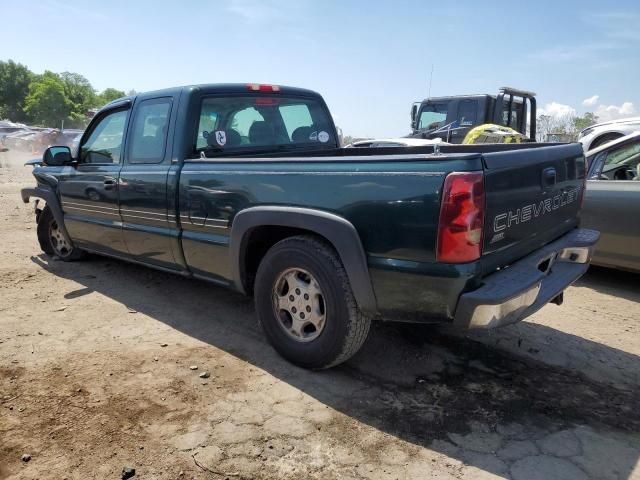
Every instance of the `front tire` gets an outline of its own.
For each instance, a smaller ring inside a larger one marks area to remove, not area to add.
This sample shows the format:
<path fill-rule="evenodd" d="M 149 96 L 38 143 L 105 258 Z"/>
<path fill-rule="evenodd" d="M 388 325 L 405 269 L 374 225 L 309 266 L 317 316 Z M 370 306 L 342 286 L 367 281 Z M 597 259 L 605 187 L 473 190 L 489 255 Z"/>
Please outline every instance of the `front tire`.
<path fill-rule="evenodd" d="M 257 272 L 254 291 L 257 315 L 269 341 L 280 354 L 291 362 L 304 368 L 317 369 L 330 368 L 347 360 L 358 351 L 366 339 L 370 326 L 370 320 L 358 308 L 345 270 L 333 248 L 314 236 L 296 236 L 282 240 L 269 250 L 260 264 Z"/>
<path fill-rule="evenodd" d="M 45 253 L 51 256 L 56 256 L 64 261 L 72 261 L 80 259 L 84 256 L 84 252 L 68 242 L 65 238 L 54 217 L 50 208 L 46 206 L 39 215 L 37 233 L 40 246 Z"/>

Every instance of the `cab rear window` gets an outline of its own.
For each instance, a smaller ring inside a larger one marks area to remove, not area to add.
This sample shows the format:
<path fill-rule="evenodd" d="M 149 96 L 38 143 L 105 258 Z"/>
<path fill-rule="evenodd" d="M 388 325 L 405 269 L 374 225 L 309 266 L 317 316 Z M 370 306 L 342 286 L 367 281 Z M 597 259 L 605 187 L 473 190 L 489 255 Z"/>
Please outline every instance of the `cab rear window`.
<path fill-rule="evenodd" d="M 247 152 L 252 150 L 261 151 L 302 148 L 335 148 L 337 143 L 327 111 L 320 103 L 313 99 L 275 95 L 247 95 L 231 97 L 206 97 L 202 100 L 194 147 L 195 153 L 204 153 L 208 156 L 228 152 Z"/>

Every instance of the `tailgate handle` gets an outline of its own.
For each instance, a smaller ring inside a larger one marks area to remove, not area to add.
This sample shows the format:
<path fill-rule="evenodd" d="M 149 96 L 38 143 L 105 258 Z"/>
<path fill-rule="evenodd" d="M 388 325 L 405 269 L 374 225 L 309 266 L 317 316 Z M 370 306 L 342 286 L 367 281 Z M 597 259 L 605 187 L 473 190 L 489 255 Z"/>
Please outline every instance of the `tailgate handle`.
<path fill-rule="evenodd" d="M 542 184 L 543 188 L 553 187 L 556 183 L 556 169 L 553 167 L 547 167 L 542 172 Z"/>

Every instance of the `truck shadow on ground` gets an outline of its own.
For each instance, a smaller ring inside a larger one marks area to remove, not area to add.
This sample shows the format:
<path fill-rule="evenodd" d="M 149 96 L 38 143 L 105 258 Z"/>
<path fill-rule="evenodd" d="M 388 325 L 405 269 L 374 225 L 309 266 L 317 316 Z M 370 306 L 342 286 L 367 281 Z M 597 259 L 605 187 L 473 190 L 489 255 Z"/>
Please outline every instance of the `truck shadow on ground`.
<path fill-rule="evenodd" d="M 332 408 L 359 421 L 411 443 L 443 453 L 496 475 L 506 475 L 503 462 L 491 462 L 491 456 L 508 441 L 538 441 L 552 433 L 568 429 L 583 428 L 590 432 L 611 432 L 636 438 L 640 430 L 639 385 L 631 381 L 614 385 L 589 379 L 579 372 L 591 366 L 574 364 L 567 368 L 548 364 L 488 346 L 480 342 L 442 332 L 432 327 L 376 323 L 365 346 L 351 361 L 332 370 L 312 373 L 293 366 L 279 357 L 266 342 L 255 319 L 252 301 L 240 295 L 206 283 L 158 272 L 123 262 L 93 257 L 89 261 L 70 264 L 32 256 L 33 262 L 55 275 L 76 281 L 82 287 L 65 295 L 70 299 L 95 291 L 200 340 L 247 361 Z M 536 334 L 551 339 L 558 348 L 583 349 L 594 353 L 604 370 L 613 372 L 620 368 L 640 372 L 640 357 L 544 326 L 526 322 L 514 335 Z M 615 459 L 617 478 L 630 478 L 640 455 L 639 439 L 626 446 L 624 454 Z M 474 434 L 490 434 L 497 431 L 503 439 L 496 445 L 470 447 L 464 441 Z M 613 288 L 615 273 L 608 273 L 606 282 L 598 272 L 593 279 L 598 289 Z M 606 464 L 610 459 L 604 458 L 588 460 Z M 586 287 L 591 280 L 588 275 L 580 283 Z M 603 478 L 583 467 L 594 478 Z"/>
<path fill-rule="evenodd" d="M 587 274 L 575 283 L 577 286 L 590 288 L 597 291 L 635 302 L 640 302 L 640 290 L 637 285 L 640 285 L 640 274 L 631 272 L 595 266 L 591 266 Z"/>

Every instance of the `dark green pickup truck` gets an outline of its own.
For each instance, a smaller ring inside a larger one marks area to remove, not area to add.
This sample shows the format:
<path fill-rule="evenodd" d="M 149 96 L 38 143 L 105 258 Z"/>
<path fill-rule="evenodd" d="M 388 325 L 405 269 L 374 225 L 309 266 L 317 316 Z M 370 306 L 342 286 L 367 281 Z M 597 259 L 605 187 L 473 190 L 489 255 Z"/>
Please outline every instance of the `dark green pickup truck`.
<path fill-rule="evenodd" d="M 35 205 L 41 249 L 66 261 L 81 258 L 86 251 L 106 255 L 226 286 L 254 296 L 259 321 L 273 346 L 290 361 L 307 368 L 325 368 L 344 362 L 364 343 L 372 319 L 452 323 L 463 328 L 490 328 L 519 321 L 549 302 L 561 303 L 563 290 L 586 272 L 598 232 L 578 228 L 585 178 L 585 161 L 580 144 L 483 145 L 373 149 L 341 149 L 328 108 L 319 94 L 307 90 L 267 85 L 199 85 L 146 93 L 113 101 L 95 116 L 82 138 L 77 154 L 64 147 L 50 147 L 33 167 L 38 186 L 22 190 L 22 199 L 43 198 L 47 207 Z"/>

